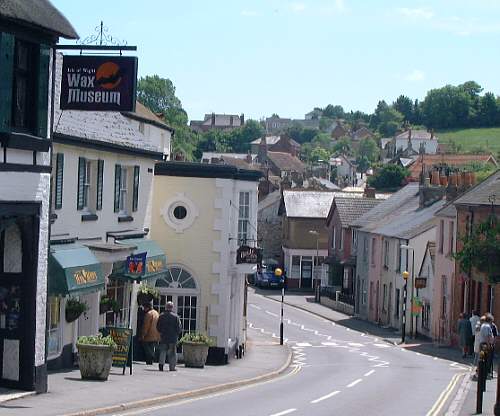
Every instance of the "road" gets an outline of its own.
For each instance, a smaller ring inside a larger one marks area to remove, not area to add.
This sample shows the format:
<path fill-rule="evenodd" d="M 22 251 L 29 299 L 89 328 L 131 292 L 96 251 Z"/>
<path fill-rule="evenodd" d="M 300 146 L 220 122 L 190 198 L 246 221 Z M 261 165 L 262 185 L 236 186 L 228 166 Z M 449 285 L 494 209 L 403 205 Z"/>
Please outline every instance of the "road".
<path fill-rule="evenodd" d="M 448 361 L 414 353 L 390 344 L 366 334 L 354 331 L 285 304 L 285 339 L 294 351 L 293 365 L 285 375 L 270 381 L 230 391 L 149 408 L 120 413 L 120 416 L 144 415 L 159 416 L 229 415 L 234 416 L 291 416 L 314 415 L 321 416 L 344 415 L 396 415 L 415 416 L 444 414 L 445 403 L 464 374 L 464 369 Z M 253 331 L 263 333 L 278 341 L 280 304 L 250 291 L 249 296 L 249 337 Z"/>

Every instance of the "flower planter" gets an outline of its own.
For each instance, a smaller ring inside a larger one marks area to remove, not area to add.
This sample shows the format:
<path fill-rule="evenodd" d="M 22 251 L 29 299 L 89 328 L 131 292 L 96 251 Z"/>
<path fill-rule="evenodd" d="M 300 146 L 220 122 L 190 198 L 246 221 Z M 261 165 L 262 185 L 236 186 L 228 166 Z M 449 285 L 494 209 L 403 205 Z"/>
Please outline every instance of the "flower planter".
<path fill-rule="evenodd" d="M 208 354 L 208 345 L 201 343 L 197 343 L 186 341 L 182 343 L 183 349 L 184 362 L 186 367 L 199 368 L 203 368 L 206 362 Z"/>
<path fill-rule="evenodd" d="M 79 367 L 82 379 L 96 380 L 100 380 L 104 381 L 108 379 L 109 374 L 112 364 L 112 358 L 114 347 L 102 345 L 77 344 L 79 356 Z"/>

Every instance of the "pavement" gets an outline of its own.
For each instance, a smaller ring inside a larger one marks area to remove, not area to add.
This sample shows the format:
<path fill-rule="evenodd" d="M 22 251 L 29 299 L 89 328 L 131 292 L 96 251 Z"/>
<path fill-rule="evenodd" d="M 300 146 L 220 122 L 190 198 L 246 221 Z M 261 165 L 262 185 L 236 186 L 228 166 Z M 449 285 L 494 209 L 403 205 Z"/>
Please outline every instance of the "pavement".
<path fill-rule="evenodd" d="M 280 346 L 278 342 L 260 334 L 252 334 L 247 343 L 247 350 L 243 359 L 234 359 L 226 366 L 207 366 L 203 369 L 187 368 L 182 364 L 178 365 L 176 372 L 159 372 L 157 365 L 147 366 L 143 363 L 133 363 L 133 376 L 127 371 L 123 376 L 120 368 L 113 368 L 107 382 L 81 380 L 79 369 L 49 374 L 49 393 L 15 399 L 18 392 L 4 391 L 3 396 L 14 400 L 1 402 L 2 392 L 0 392 L 0 412 L 1 416 L 20 415 L 53 416 L 58 415 L 87 416 L 105 414 L 199 396 L 260 382 L 274 378 L 285 372 L 291 361 L 292 353 L 288 347 Z"/>
<path fill-rule="evenodd" d="M 406 344 L 401 344 L 401 333 L 390 328 L 386 328 L 359 318 L 343 314 L 315 302 L 314 296 L 309 292 L 290 292 L 285 295 L 285 304 L 290 305 L 357 331 L 375 336 L 386 342 L 417 353 L 455 362 L 461 367 L 467 368 L 469 373 L 456 387 L 455 396 L 450 400 L 448 409 L 446 413 L 447 416 L 465 416 L 476 415 L 476 400 L 477 384 L 472 378 L 474 371 L 471 357 L 463 358 L 460 350 L 456 348 L 438 346 L 431 341 L 423 339 L 407 339 Z M 496 370 L 493 379 L 487 381 L 486 390 L 483 395 L 483 415 L 493 416 L 494 405 L 496 401 L 497 375 Z M 256 292 L 270 299 L 281 302 L 281 292 L 258 289 Z"/>

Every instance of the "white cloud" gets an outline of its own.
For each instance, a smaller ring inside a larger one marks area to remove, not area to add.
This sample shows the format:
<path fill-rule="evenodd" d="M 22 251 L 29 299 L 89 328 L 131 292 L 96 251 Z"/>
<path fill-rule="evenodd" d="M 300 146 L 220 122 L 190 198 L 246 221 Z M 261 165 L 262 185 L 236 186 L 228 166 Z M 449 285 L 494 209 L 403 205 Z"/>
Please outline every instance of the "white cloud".
<path fill-rule="evenodd" d="M 302 12 L 306 9 L 306 5 L 303 3 L 297 2 L 293 2 L 295 3 L 291 3 L 290 6 L 293 12 L 297 13 L 301 13 Z"/>
<path fill-rule="evenodd" d="M 243 16 L 248 17 L 254 17 L 258 15 L 258 13 L 256 11 L 252 10 L 242 10 L 240 14 Z"/>
<path fill-rule="evenodd" d="M 414 70 L 407 74 L 404 78 L 405 80 L 413 82 L 418 82 L 424 80 L 425 76 L 425 73 L 422 71 L 418 69 L 414 69 Z"/>
<path fill-rule="evenodd" d="M 405 17 L 416 19 L 423 19 L 427 20 L 432 19 L 435 15 L 433 11 L 429 8 L 398 8 L 397 11 L 399 14 Z"/>

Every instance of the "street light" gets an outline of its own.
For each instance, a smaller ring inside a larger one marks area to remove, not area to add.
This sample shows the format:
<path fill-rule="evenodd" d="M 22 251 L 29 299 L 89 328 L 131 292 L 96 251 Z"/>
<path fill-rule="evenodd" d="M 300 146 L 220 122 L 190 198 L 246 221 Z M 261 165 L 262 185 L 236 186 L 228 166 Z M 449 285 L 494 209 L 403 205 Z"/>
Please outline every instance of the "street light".
<path fill-rule="evenodd" d="M 313 230 L 309 230 L 309 233 L 313 235 L 316 235 L 316 261 L 319 265 L 319 231 Z M 312 269 L 313 280 L 316 273 L 316 264 L 314 260 L 313 263 L 313 271 Z"/>
<path fill-rule="evenodd" d="M 280 319 L 280 345 L 283 345 L 284 341 L 283 340 L 283 316 L 284 296 L 285 286 L 283 280 L 282 285 L 281 308 Z M 282 277 L 283 272 L 281 268 L 276 268 L 274 272 L 275 276 L 280 277 Z"/>
<path fill-rule="evenodd" d="M 414 247 L 407 245 L 401 245 L 400 248 L 408 251 L 412 250 L 412 259 L 411 280 L 411 303 L 413 306 L 414 298 L 414 278 L 415 278 L 414 274 L 415 252 Z M 410 333 L 413 333 L 413 317 L 411 314 L 411 307 L 410 310 L 410 315 L 411 319 L 410 324 Z M 417 335 L 417 322 L 415 322 L 415 327 L 414 336 L 416 339 Z M 407 259 L 406 264 L 408 267 L 408 254 L 406 258 Z M 417 297 L 418 295 L 418 288 L 417 290 Z"/>
<path fill-rule="evenodd" d="M 407 282 L 409 275 L 408 271 L 404 271 L 402 274 L 403 280 L 404 278 L 403 299 L 403 306 L 402 310 L 403 314 L 402 319 L 402 344 L 406 343 L 405 342 L 406 324 L 406 312 L 407 292 Z"/>

